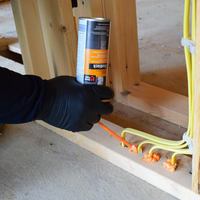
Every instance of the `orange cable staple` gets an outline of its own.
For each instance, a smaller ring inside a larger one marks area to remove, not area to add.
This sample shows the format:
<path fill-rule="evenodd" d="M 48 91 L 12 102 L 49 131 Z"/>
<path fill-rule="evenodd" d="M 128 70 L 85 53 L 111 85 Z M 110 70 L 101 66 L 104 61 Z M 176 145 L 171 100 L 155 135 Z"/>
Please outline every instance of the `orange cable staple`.
<path fill-rule="evenodd" d="M 175 165 L 172 165 L 172 163 L 171 159 L 167 159 L 167 162 L 163 162 L 164 167 L 165 167 L 171 171 L 172 172 L 173 172 L 177 169 L 176 168 L 177 163 L 175 161 Z"/>

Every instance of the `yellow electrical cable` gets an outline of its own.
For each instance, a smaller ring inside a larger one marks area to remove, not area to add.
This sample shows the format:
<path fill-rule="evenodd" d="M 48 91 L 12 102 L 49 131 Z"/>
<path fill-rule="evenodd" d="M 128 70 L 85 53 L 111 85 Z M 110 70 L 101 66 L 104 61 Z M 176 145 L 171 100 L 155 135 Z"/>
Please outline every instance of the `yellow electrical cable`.
<path fill-rule="evenodd" d="M 158 145 L 162 147 L 168 148 L 172 148 L 173 147 L 173 149 L 175 149 L 184 148 L 188 146 L 188 144 L 186 143 L 182 145 L 176 146 L 170 146 L 164 145 L 150 140 L 146 140 L 142 142 L 138 145 L 137 151 L 138 149 L 138 154 L 141 150 L 143 145 L 146 144 L 152 144 L 158 146 Z"/>
<path fill-rule="evenodd" d="M 192 78 L 191 71 L 191 58 L 190 53 L 188 47 L 184 46 L 185 58 L 187 72 L 188 86 L 188 96 L 189 112 L 188 127 L 187 136 L 191 135 L 190 134 L 192 124 L 191 119 L 192 103 L 192 88 L 191 76 Z M 190 0 L 185 0 L 184 6 L 184 10 L 183 27 L 183 39 L 188 39 L 189 37 L 189 20 L 190 4 Z"/>
<path fill-rule="evenodd" d="M 145 132 L 130 128 L 126 128 L 126 129 L 122 131 L 121 136 L 124 140 L 125 138 L 126 133 L 130 133 L 141 137 L 145 138 L 149 140 L 163 144 L 174 146 L 183 144 L 185 142 L 184 140 L 176 141 L 169 140 L 154 136 L 150 134 L 146 133 Z M 125 147 L 124 143 L 122 143 L 122 147 Z"/>
<path fill-rule="evenodd" d="M 181 154 L 181 153 L 186 154 L 191 154 L 190 150 L 188 149 L 181 149 L 169 148 L 158 146 L 154 146 L 150 149 L 149 153 L 152 157 L 153 153 L 153 151 L 156 149 L 161 149 L 165 150 L 170 151 Z"/>
<path fill-rule="evenodd" d="M 180 154 L 184 154 L 191 155 L 191 153 L 189 149 L 181 149 L 183 150 L 179 152 L 175 152 L 172 156 L 171 161 L 172 159 L 172 165 L 175 165 L 176 157 L 176 155 Z"/>

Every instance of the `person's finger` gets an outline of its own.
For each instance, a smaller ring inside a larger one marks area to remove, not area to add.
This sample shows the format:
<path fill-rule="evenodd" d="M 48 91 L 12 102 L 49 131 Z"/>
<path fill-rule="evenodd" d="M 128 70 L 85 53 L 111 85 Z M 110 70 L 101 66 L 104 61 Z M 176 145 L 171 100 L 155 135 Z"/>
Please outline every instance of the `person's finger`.
<path fill-rule="evenodd" d="M 87 119 L 87 122 L 90 124 L 94 124 L 99 122 L 101 117 L 100 115 L 96 113 L 97 114 L 91 115 L 89 115 Z"/>
<path fill-rule="evenodd" d="M 93 124 L 88 123 L 84 121 L 80 123 L 79 126 L 79 131 L 89 131 L 93 126 Z"/>
<path fill-rule="evenodd" d="M 102 102 L 98 104 L 97 109 L 98 114 L 103 115 L 108 115 L 112 113 L 114 109 L 114 108 L 112 104 L 108 102 L 102 103 L 104 102 Z"/>
<path fill-rule="evenodd" d="M 106 86 L 94 85 L 96 86 L 92 86 L 92 88 L 99 97 L 101 100 L 108 99 L 112 99 L 114 96 L 114 92 L 111 87 Z"/>

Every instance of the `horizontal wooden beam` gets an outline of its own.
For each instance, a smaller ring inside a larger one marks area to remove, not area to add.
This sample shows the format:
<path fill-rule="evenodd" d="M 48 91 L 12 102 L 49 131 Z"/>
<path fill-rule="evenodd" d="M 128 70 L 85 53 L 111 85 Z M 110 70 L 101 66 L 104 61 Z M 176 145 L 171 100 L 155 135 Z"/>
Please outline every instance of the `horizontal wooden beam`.
<path fill-rule="evenodd" d="M 188 98 L 185 96 L 165 90 L 161 88 L 153 86 L 143 82 L 142 81 L 139 85 L 130 87 L 130 88 L 123 92 L 115 91 L 115 97 L 116 101 L 117 101 L 130 106 L 137 109 L 168 121 L 183 127 L 187 128 L 188 120 Z"/>
<path fill-rule="evenodd" d="M 26 74 L 25 71 L 24 65 L 21 64 L 10 59 L 6 58 L 2 56 L 0 56 L 0 65 L 1 67 L 9 69 L 9 70 L 14 71 L 23 75 Z"/>
<path fill-rule="evenodd" d="M 21 50 L 19 42 L 15 42 L 17 43 L 13 43 L 8 45 L 8 49 L 13 52 L 21 55 L 21 53 L 22 55 Z"/>
<path fill-rule="evenodd" d="M 5 38 L 5 37 L 0 35 L 0 51 L 4 51 L 4 50 L 8 49 L 8 45 L 13 43 L 17 42 L 17 39 Z"/>
<path fill-rule="evenodd" d="M 166 161 L 167 157 L 171 157 L 172 153 L 161 150 L 155 150 L 161 157 L 160 161 L 156 163 L 146 163 L 141 160 L 143 157 L 145 152 L 149 152 L 148 151 L 151 145 L 145 147 L 142 154 L 136 154 L 129 152 L 127 148 L 122 148 L 119 141 L 101 128 L 98 124 L 94 125 L 93 129 L 87 132 L 74 133 L 56 128 L 49 125 L 39 120 L 38 123 L 80 146 L 99 156 L 104 159 L 117 166 L 142 179 L 176 197 L 183 200 L 196 200 L 200 199 L 200 196 L 193 192 L 192 193 L 191 186 L 192 178 L 191 171 L 192 169 L 191 158 L 186 156 L 182 155 L 177 156 L 178 167 L 176 171 L 172 173 L 163 167 L 162 163 Z M 122 127 L 118 126 L 107 121 L 102 119 L 101 121 L 112 130 L 119 135 L 123 129 Z M 133 144 L 137 144 L 143 140 L 139 137 L 128 134 L 125 139 Z"/>

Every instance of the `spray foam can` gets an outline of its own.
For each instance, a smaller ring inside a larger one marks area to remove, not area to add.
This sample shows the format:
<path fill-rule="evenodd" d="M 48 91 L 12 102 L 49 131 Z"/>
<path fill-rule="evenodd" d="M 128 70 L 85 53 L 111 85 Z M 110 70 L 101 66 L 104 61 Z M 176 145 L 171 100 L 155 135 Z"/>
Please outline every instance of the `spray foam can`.
<path fill-rule="evenodd" d="M 79 18 L 78 42 L 77 64 L 76 77 L 77 81 L 83 84 L 98 85 L 106 85 L 106 79 L 108 63 L 109 48 L 110 28 L 111 20 L 103 18 Z"/>

